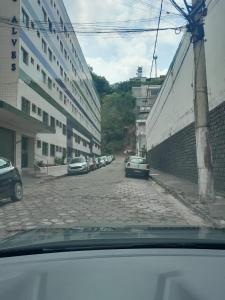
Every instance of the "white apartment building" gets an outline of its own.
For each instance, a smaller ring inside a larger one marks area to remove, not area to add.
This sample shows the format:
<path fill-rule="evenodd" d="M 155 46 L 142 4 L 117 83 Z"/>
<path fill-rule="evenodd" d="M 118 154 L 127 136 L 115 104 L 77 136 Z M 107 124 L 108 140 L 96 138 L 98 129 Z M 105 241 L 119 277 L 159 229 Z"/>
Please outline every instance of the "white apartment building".
<path fill-rule="evenodd" d="M 69 159 L 74 155 L 101 155 L 101 125 L 100 102 L 94 88 L 91 75 L 69 18 L 62 0 L 1 0 L 0 5 L 0 111 L 0 155 L 8 157 L 20 168 L 27 168 L 33 166 L 34 161 L 42 161 L 49 164 L 54 164 L 59 159 L 65 158 Z"/>

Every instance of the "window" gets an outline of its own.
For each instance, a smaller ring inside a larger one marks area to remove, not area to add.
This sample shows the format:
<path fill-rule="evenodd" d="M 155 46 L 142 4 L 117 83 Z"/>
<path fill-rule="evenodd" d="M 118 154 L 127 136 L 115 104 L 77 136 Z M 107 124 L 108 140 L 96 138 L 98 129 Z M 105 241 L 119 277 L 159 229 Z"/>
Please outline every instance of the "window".
<path fill-rule="evenodd" d="M 63 54 L 63 45 L 61 41 L 60 42 L 60 49 Z"/>
<path fill-rule="evenodd" d="M 31 58 L 31 64 L 35 65 L 34 64 L 34 60 L 32 56 Z"/>
<path fill-rule="evenodd" d="M 48 47 L 48 52 L 49 60 L 52 61 L 52 52 Z"/>
<path fill-rule="evenodd" d="M 23 97 L 22 96 L 21 102 L 22 100 L 21 105 L 21 109 L 25 114 L 30 115 L 30 101 Z"/>
<path fill-rule="evenodd" d="M 60 18 L 60 23 L 62 30 L 63 28 L 63 21 L 61 17 Z"/>
<path fill-rule="evenodd" d="M 31 21 L 31 28 L 34 29 L 35 29 L 35 26 L 33 21 Z"/>
<path fill-rule="evenodd" d="M 63 124 L 63 135 L 66 135 L 66 125 Z"/>
<path fill-rule="evenodd" d="M 51 144 L 50 147 L 50 156 L 54 157 L 55 155 L 55 145 Z"/>
<path fill-rule="evenodd" d="M 60 121 L 56 120 L 56 126 L 59 126 L 59 122 Z"/>
<path fill-rule="evenodd" d="M 47 114 L 44 110 L 43 112 L 43 123 L 48 126 L 49 122 L 49 117 L 48 112 Z"/>
<path fill-rule="evenodd" d="M 61 90 L 59 93 L 59 96 L 60 100 L 63 100 L 63 94 Z"/>
<path fill-rule="evenodd" d="M 43 7 L 42 8 L 43 18 L 44 22 L 48 23 L 47 22 L 47 14 Z"/>
<path fill-rule="evenodd" d="M 22 7 L 22 20 L 26 27 L 29 28 L 29 16 L 28 15 Z"/>
<path fill-rule="evenodd" d="M 47 45 L 45 41 L 44 40 L 43 38 L 42 40 L 42 49 L 44 53 L 47 53 Z"/>
<path fill-rule="evenodd" d="M 37 64 L 37 71 L 40 71 L 40 66 L 41 65 Z"/>
<path fill-rule="evenodd" d="M 32 112 L 36 113 L 37 110 L 37 106 L 34 104 L 32 104 Z"/>
<path fill-rule="evenodd" d="M 48 76 L 48 88 L 51 89 L 52 89 L 52 81 Z"/>
<path fill-rule="evenodd" d="M 41 141 L 39 140 L 37 140 L 37 148 L 41 148 Z"/>
<path fill-rule="evenodd" d="M 50 19 L 48 19 L 48 24 L 49 30 L 51 33 L 53 28 L 52 27 L 52 21 L 51 23 Z"/>
<path fill-rule="evenodd" d="M 67 52 L 64 48 L 64 54 L 66 60 L 67 58 Z"/>
<path fill-rule="evenodd" d="M 63 156 L 66 156 L 66 148 L 63 148 Z"/>
<path fill-rule="evenodd" d="M 38 107 L 38 115 L 41 116 L 42 115 L 42 111 L 41 108 Z"/>
<path fill-rule="evenodd" d="M 60 74 L 63 78 L 63 69 L 60 65 Z"/>
<path fill-rule="evenodd" d="M 55 119 L 55 118 L 51 116 L 50 121 L 50 126 L 53 128 L 55 128 L 55 122 L 56 124 Z"/>
<path fill-rule="evenodd" d="M 37 35 L 40 39 L 40 33 L 41 32 L 37 31 Z"/>
<path fill-rule="evenodd" d="M 27 51 L 22 47 L 21 48 L 22 58 L 23 62 L 27 65 L 29 64 L 29 55 Z"/>
<path fill-rule="evenodd" d="M 42 155 L 47 156 L 48 156 L 48 143 L 44 142 L 42 144 Z"/>
<path fill-rule="evenodd" d="M 151 96 L 157 96 L 159 92 L 159 89 L 151 89 Z"/>
<path fill-rule="evenodd" d="M 41 71 L 42 75 L 42 82 L 45 83 L 46 83 L 46 74 L 43 70 Z"/>

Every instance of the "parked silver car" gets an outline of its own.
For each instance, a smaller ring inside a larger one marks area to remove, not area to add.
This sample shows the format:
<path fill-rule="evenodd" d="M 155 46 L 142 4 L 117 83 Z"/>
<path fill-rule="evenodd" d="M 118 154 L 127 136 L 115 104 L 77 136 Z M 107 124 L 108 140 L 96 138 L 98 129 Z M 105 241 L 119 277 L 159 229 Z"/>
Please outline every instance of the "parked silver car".
<path fill-rule="evenodd" d="M 86 160 L 84 157 L 76 157 L 72 159 L 71 160 L 68 165 L 68 175 L 77 174 L 88 173 L 89 170 L 87 161 Z"/>
<path fill-rule="evenodd" d="M 149 170 L 150 172 L 149 166 L 146 159 L 141 157 L 135 156 L 130 156 L 125 163 L 125 176 L 127 177 L 133 175 L 142 176 L 146 178 L 150 177 L 149 176 Z"/>
<path fill-rule="evenodd" d="M 104 156 L 103 156 L 99 158 L 99 163 L 100 167 L 102 167 L 106 166 L 106 161 Z"/>

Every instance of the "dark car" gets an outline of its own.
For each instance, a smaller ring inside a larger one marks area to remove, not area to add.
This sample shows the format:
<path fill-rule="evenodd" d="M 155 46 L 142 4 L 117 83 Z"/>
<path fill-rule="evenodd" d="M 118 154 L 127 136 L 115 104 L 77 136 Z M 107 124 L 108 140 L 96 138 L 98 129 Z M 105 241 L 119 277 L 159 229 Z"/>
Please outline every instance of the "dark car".
<path fill-rule="evenodd" d="M 2 157 L 0 157 L 0 199 L 6 198 L 10 197 L 12 201 L 18 201 L 22 199 L 23 195 L 23 187 L 21 177 L 17 168 L 13 166 L 11 162 L 7 159 Z"/>

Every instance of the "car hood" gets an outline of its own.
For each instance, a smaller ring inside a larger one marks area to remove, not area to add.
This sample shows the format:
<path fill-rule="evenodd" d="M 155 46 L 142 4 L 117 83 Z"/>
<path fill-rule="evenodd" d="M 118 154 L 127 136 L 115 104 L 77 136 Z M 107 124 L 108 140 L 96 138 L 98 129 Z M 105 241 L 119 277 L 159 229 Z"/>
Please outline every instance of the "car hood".
<path fill-rule="evenodd" d="M 1 169 L 0 170 L 0 176 L 5 174 L 15 169 L 13 166 L 9 166 L 9 167 Z"/>
<path fill-rule="evenodd" d="M 74 249 L 88 246 L 88 249 L 95 248 L 97 244 L 97 248 L 128 248 L 133 246 L 138 247 L 142 245 L 152 247 L 157 247 L 161 245 L 163 247 L 175 247 L 181 245 L 183 248 L 186 245 L 203 244 L 214 245 L 216 244 L 225 246 L 225 228 L 199 227 L 192 227 L 188 226 L 180 227 L 163 227 L 158 226 L 154 227 L 144 226 L 127 226 L 125 227 L 86 227 L 64 228 L 44 228 L 31 230 L 26 232 L 18 233 L 11 237 L 0 241 L 0 251 L 6 249 L 18 249 L 23 248 L 48 246 L 52 247 L 52 245 L 61 249 L 65 246 L 68 250 L 70 246 Z"/>

